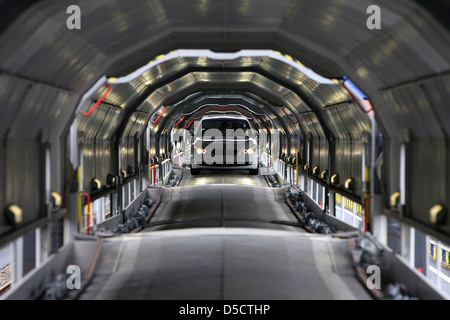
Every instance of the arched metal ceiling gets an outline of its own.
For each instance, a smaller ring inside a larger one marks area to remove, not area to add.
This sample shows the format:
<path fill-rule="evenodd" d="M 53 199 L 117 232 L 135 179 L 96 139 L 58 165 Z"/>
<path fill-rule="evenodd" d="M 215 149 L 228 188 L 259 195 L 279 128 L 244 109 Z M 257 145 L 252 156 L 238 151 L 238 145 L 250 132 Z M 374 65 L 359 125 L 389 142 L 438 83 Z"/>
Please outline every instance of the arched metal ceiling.
<path fill-rule="evenodd" d="M 351 101 L 350 97 L 343 87 L 327 79 L 317 79 L 320 83 L 306 76 L 308 69 L 287 60 L 283 61 L 277 54 L 271 51 L 242 52 L 238 55 L 220 55 L 214 58 L 208 57 L 208 54 L 214 56 L 211 52 L 205 51 L 200 52 L 181 50 L 180 53 L 171 53 L 171 58 L 157 63 L 152 62 L 153 67 L 147 67 L 139 73 L 111 83 L 112 90 L 105 99 L 103 104 L 123 109 L 130 109 L 129 113 L 137 110 L 151 114 L 162 104 L 172 104 L 181 99 L 176 96 L 171 100 L 162 102 L 162 98 L 167 99 L 184 83 L 197 86 L 203 83 L 207 83 L 210 90 L 237 90 L 236 83 L 240 86 L 244 83 L 246 88 L 257 85 L 261 89 L 259 94 L 274 105 L 283 106 L 287 105 L 291 110 L 290 117 L 296 118 L 296 114 L 303 114 L 311 111 L 311 105 L 315 111 L 319 108 Z M 103 86 L 94 96 L 96 101 L 105 92 Z M 113 128 L 118 125 L 112 122 L 108 132 L 114 132 Z M 84 108 L 89 109 L 92 102 L 88 101 Z M 279 117 L 287 117 L 283 114 Z"/>
<path fill-rule="evenodd" d="M 193 1 L 180 4 L 177 0 L 161 1 L 135 1 L 131 3 L 110 0 L 105 2 L 79 1 L 43 1 L 17 18 L 3 34 L 1 41 L 10 45 L 1 53 L 2 69 L 27 78 L 34 78 L 76 91 L 84 91 L 95 79 L 98 74 L 120 75 L 127 74 L 146 63 L 150 57 L 179 48 L 207 48 L 219 50 L 250 48 L 272 48 L 302 58 L 301 61 L 320 74 L 330 78 L 346 75 L 353 77 L 368 94 L 381 87 L 388 87 L 412 78 L 422 77 L 447 70 L 448 64 L 446 35 L 429 14 L 410 1 L 393 2 L 389 1 L 292 1 L 288 0 L 276 1 Z M 369 30 L 365 26 L 367 18 L 366 10 L 370 4 L 377 4 L 383 8 L 383 32 Z M 82 30 L 71 31 L 66 28 L 66 8 L 71 4 L 79 5 L 82 10 Z M 425 58 L 422 52 L 431 53 L 433 59 Z M 22 50 L 27 53 L 23 55 L 12 54 Z M 34 43 L 34 39 L 42 39 L 41 43 Z M 367 72 L 373 73 L 369 82 Z M 373 51 L 374 47 L 386 49 Z M 47 59 L 38 57 L 44 53 Z M 417 66 L 411 71 L 410 65 Z"/>
<path fill-rule="evenodd" d="M 172 112 L 167 115 L 166 120 L 167 125 L 163 126 L 169 128 L 188 129 L 192 129 L 191 125 L 194 120 L 199 119 L 205 114 L 212 111 L 223 112 L 237 112 L 242 114 L 249 118 L 255 118 L 262 128 L 269 130 L 272 128 L 276 129 L 278 126 L 270 119 L 276 117 L 274 113 L 270 110 L 270 106 L 266 104 L 262 104 L 249 97 L 244 93 L 223 93 L 225 94 L 200 92 L 189 96 L 176 104 Z M 262 112 L 261 108 L 266 108 L 267 114 Z M 181 115 L 179 110 L 182 110 Z"/>
<path fill-rule="evenodd" d="M 170 116 L 174 120 L 184 113 L 184 108 L 177 104 L 176 108 L 172 105 L 197 91 L 215 92 L 220 91 L 253 93 L 260 97 L 281 122 L 280 128 L 291 136 L 299 136 L 301 131 L 304 137 L 310 137 L 315 146 L 312 158 L 308 165 L 312 168 L 317 167 L 335 173 L 334 168 L 344 177 L 355 179 L 360 176 L 361 170 L 357 169 L 361 164 L 353 165 L 352 162 L 358 163 L 361 152 L 353 147 L 355 153 L 360 155 L 351 160 L 352 145 L 361 144 L 361 137 L 370 134 L 370 124 L 368 119 L 356 106 L 348 93 L 338 81 L 334 82 L 328 79 L 324 79 L 305 68 L 297 61 L 287 59 L 272 51 L 244 51 L 234 54 L 217 54 L 207 51 L 180 50 L 151 63 L 130 75 L 120 79 L 115 79 L 110 83 L 111 91 L 104 101 L 104 105 L 116 112 L 122 108 L 129 119 L 127 129 L 133 125 L 136 130 L 126 131 L 128 137 L 144 131 L 145 123 L 141 121 L 139 126 L 134 125 L 139 117 L 147 115 L 147 122 L 158 109 L 170 110 L 161 115 L 162 119 L 154 128 L 154 132 L 166 132 L 168 123 L 164 118 Z M 337 146 L 338 155 L 329 167 L 328 150 L 328 140 L 334 140 L 338 135 L 341 141 Z M 93 101 L 89 101 L 83 106 L 86 112 L 91 104 L 104 94 L 105 88 L 100 87 Z M 117 123 L 104 121 L 108 131 L 112 137 Z M 91 126 L 94 132 L 100 131 L 99 126 Z M 291 153 L 290 140 L 285 153 Z M 332 115 L 336 110 L 340 110 L 337 116 Z M 104 119 L 102 112 L 99 121 Z M 161 110 L 154 117 L 159 117 Z M 112 109 L 112 104 L 118 108 Z M 134 117 L 128 117 L 135 112 Z"/>
<path fill-rule="evenodd" d="M 450 183 L 447 178 L 450 165 L 448 124 L 450 117 L 447 105 L 450 95 L 450 34 L 441 22 L 415 2 L 382 0 L 374 1 L 283 0 L 215 1 L 136 0 L 132 1 L 106 0 L 101 2 L 81 0 L 77 1 L 40 1 L 16 17 L 0 35 L 0 99 L 3 115 L 0 121 L 1 156 L 0 179 L 0 204 L 15 203 L 23 204 L 28 215 L 24 221 L 30 221 L 41 215 L 43 202 L 39 194 L 25 199 L 22 183 L 15 178 L 25 172 L 30 189 L 41 187 L 40 178 L 36 176 L 38 169 L 30 158 L 41 150 L 40 142 L 49 142 L 53 147 L 52 155 L 54 162 L 63 162 L 56 150 L 59 139 L 72 120 L 81 96 L 104 75 L 119 77 L 135 70 L 159 54 L 181 48 L 207 48 L 215 50 L 265 49 L 270 48 L 289 54 L 325 77 L 336 78 L 347 76 L 365 92 L 371 101 L 385 138 L 385 190 L 387 197 L 399 188 L 399 144 L 406 144 L 408 149 L 408 187 L 403 218 L 440 235 L 450 234 L 450 224 L 438 227 L 429 222 L 428 212 L 431 206 L 439 203 L 448 209 Z M 82 30 L 68 30 L 66 26 L 66 8 L 74 3 L 82 9 Z M 372 4 L 380 6 L 382 13 L 382 30 L 370 30 L 364 26 L 368 17 L 365 9 Z M 317 113 L 322 126 L 337 129 L 333 114 L 342 114 L 338 104 L 323 114 Z M 309 107 L 320 107 L 320 102 L 333 97 L 329 91 L 319 101 L 310 95 Z M 269 63 L 269 71 L 262 76 L 266 81 L 282 73 Z M 125 122 L 115 118 L 119 109 L 109 105 L 108 115 L 125 126 Z M 52 186 L 60 192 L 63 187 L 59 178 L 52 178 Z M 352 113 L 338 121 L 348 121 Z M 183 94 L 199 89 L 193 86 Z M 3 220 L 0 233 L 5 230 Z"/>

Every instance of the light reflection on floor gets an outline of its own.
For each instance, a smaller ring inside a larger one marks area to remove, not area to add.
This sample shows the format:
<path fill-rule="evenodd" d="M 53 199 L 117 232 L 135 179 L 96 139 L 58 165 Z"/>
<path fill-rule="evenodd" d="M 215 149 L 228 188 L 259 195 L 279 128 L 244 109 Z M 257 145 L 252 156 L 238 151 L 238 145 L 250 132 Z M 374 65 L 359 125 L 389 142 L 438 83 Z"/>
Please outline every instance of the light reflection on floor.
<path fill-rule="evenodd" d="M 204 170 L 198 175 L 193 176 L 189 174 L 189 170 L 185 170 L 183 175 L 183 179 L 179 186 L 209 185 L 210 184 L 235 184 L 240 185 L 263 186 L 268 186 L 264 176 L 256 175 L 250 175 L 247 170 Z"/>

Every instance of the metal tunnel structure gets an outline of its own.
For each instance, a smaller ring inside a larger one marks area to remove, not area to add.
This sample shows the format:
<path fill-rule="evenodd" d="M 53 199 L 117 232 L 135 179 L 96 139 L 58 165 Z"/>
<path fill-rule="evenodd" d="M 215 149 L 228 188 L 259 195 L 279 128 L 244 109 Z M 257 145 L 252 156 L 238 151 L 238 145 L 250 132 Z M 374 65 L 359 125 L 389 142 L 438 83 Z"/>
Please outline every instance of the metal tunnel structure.
<path fill-rule="evenodd" d="M 414 248 L 419 242 L 416 234 L 424 234 L 436 243 L 450 243 L 450 126 L 450 36 L 448 18 L 450 8 L 445 1 L 416 1 L 242 0 L 133 0 L 9 1 L 0 1 L 0 246 L 14 244 L 17 297 L 38 298 L 25 292 L 49 259 L 84 235 L 88 237 L 97 231 L 109 231 L 147 197 L 157 197 L 174 172 L 179 173 L 190 160 L 189 133 L 196 120 L 211 112 L 229 112 L 245 115 L 259 131 L 260 176 L 265 168 L 278 177 L 286 192 L 294 190 L 305 193 L 312 211 L 334 218 L 348 204 L 358 206 L 363 226 L 352 226 L 353 231 L 361 229 L 387 248 L 394 241 L 393 253 L 408 261 L 414 277 L 420 278 Z M 448 251 L 425 243 L 421 237 L 424 259 L 437 252 L 436 269 L 441 257 L 443 268 L 449 265 Z M 374 5 L 381 10 L 381 28 L 368 28 L 369 7 Z M 87 217 L 87 204 L 106 197 L 102 216 Z M 73 15 L 70 5 L 80 9 L 80 28 L 68 28 Z M 29 275 L 25 263 L 30 255 L 35 262 Z M 391 235 L 390 222 L 396 221 L 397 234 Z M 433 293 L 422 298 L 443 297 Z"/>

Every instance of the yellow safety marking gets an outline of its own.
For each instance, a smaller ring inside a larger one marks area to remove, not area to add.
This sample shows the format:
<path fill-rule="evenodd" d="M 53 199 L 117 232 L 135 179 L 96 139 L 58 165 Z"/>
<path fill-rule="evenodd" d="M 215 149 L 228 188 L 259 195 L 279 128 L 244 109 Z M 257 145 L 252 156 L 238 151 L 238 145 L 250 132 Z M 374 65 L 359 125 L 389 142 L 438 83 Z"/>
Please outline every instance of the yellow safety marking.
<path fill-rule="evenodd" d="M 348 209 L 353 210 L 353 201 L 347 198 L 344 198 L 344 207 Z"/>
<path fill-rule="evenodd" d="M 81 233 L 81 219 L 82 215 L 81 213 L 82 209 L 81 198 L 81 184 L 80 186 L 81 169 L 79 166 L 77 169 L 77 174 L 78 192 L 78 233 Z"/>

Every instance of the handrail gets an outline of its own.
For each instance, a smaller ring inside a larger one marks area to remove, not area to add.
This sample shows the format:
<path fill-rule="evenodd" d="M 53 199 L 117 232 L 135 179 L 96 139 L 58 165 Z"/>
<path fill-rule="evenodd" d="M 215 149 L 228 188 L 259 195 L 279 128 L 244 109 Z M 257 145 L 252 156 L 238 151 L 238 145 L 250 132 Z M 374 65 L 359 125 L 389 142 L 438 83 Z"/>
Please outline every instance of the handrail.
<path fill-rule="evenodd" d="M 167 106 L 164 106 L 164 109 L 161 113 L 157 118 L 156 120 L 152 120 L 152 123 L 157 123 L 162 115 L 164 114 L 167 108 Z"/>
<path fill-rule="evenodd" d="M 157 165 L 159 168 L 159 165 L 158 164 L 150 163 L 151 166 L 153 166 L 153 185 L 157 184 L 156 183 L 156 169 Z"/>
<path fill-rule="evenodd" d="M 0 287 L 0 295 L 1 295 L 7 291 L 9 289 L 10 289 L 12 282 L 13 281 L 8 281 L 7 283 Z"/>
<path fill-rule="evenodd" d="M 179 121 L 173 126 L 177 127 L 182 120 L 183 120 L 185 115 L 183 114 Z"/>
<path fill-rule="evenodd" d="M 186 127 L 187 130 L 191 124 L 192 123 L 194 119 L 191 119 L 191 120 L 187 126 Z"/>
<path fill-rule="evenodd" d="M 81 114 L 85 116 L 89 116 L 98 106 L 104 99 L 110 91 L 111 89 L 112 88 L 108 85 L 110 84 L 105 83 L 105 85 L 107 88 L 106 92 L 102 95 L 100 99 L 94 104 L 88 112 L 81 112 Z"/>
<path fill-rule="evenodd" d="M 297 124 L 297 122 L 294 122 L 291 117 L 291 116 L 287 114 L 285 110 L 287 108 L 285 105 L 282 110 L 283 112 L 289 119 L 293 124 Z"/>

